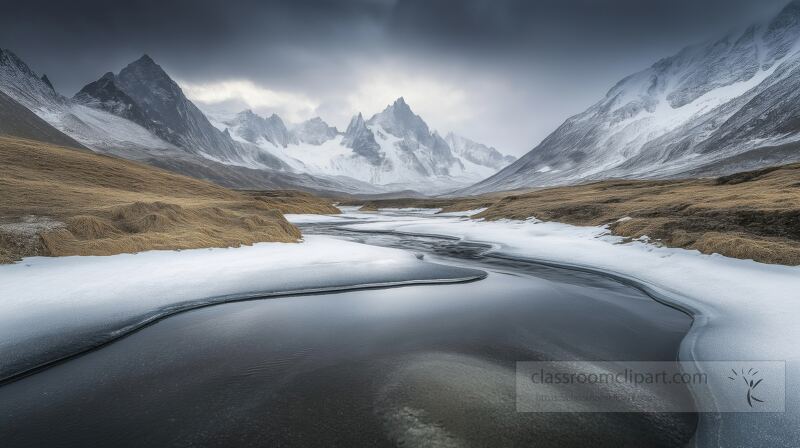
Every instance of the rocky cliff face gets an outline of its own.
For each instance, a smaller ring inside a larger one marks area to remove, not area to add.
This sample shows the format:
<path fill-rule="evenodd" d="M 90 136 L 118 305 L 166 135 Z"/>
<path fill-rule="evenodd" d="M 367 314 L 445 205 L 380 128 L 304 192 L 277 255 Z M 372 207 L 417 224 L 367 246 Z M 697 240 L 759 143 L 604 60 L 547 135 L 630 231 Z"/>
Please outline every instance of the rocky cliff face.
<path fill-rule="evenodd" d="M 123 91 L 117 87 L 114 73 L 108 72 L 98 80 L 87 85 L 73 97 L 73 100 L 81 104 L 107 111 L 118 116 L 123 117 L 140 124 L 144 126 L 149 126 L 149 122 L 144 113 L 134 100 Z"/>
<path fill-rule="evenodd" d="M 187 99 L 178 85 L 149 56 L 145 55 L 122 69 L 116 77 L 116 82 L 120 89 L 133 99 L 143 112 L 147 122 L 143 124 L 165 140 L 192 153 L 202 153 L 222 161 L 236 161 L 240 159 L 239 154 L 240 150 L 235 143 L 212 125 L 205 116 L 192 102 Z"/>
<path fill-rule="evenodd" d="M 343 145 L 352 149 L 355 154 L 362 157 L 367 160 L 370 164 L 378 166 L 384 161 L 384 155 L 381 151 L 380 145 L 376 141 L 373 132 L 367 128 L 366 123 L 361 113 L 352 118 L 344 135 L 342 142 Z"/>

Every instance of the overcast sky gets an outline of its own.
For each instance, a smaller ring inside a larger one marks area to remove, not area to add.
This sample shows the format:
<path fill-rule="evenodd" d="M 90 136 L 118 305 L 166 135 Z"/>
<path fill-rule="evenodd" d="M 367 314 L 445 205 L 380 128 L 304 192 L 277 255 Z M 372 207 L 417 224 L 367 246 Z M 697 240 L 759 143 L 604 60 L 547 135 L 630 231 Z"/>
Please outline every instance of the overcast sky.
<path fill-rule="evenodd" d="M 233 111 L 249 107 L 263 114 L 276 112 L 289 122 L 319 116 L 342 129 L 359 110 L 369 117 L 401 95 L 432 127 L 443 133 L 451 130 L 517 156 L 525 153 L 568 117 L 597 102 L 616 81 L 689 44 L 711 39 L 774 14 L 789 0 L 346 0 L 239 1 L 235 0 L 125 1 L 93 0 L 52 1 L 27 0 L 4 3 L 0 14 L 0 46 L 14 51 L 38 73 L 46 73 L 60 92 L 71 95 L 107 71 L 115 71 L 147 52 L 204 108 Z"/>

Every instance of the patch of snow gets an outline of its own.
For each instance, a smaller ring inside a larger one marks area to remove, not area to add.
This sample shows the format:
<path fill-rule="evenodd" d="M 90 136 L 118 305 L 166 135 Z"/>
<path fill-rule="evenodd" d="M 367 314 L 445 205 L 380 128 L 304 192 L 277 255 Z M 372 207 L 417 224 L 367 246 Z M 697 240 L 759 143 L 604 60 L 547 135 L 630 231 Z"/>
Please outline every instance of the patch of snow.
<path fill-rule="evenodd" d="M 380 208 L 378 212 L 381 212 L 393 214 L 398 213 L 405 214 L 428 215 L 434 215 L 441 211 L 441 208 Z"/>
<path fill-rule="evenodd" d="M 290 222 L 294 224 L 314 223 L 318 223 L 341 222 L 348 218 L 338 215 L 331 215 L 309 214 L 285 214 L 284 217 Z"/>
<path fill-rule="evenodd" d="M 480 208 L 469 210 L 452 212 L 438 213 L 437 216 L 446 217 L 470 217 L 478 214 L 483 212 L 483 211 L 487 210 L 487 206 L 482 208 Z"/>
<path fill-rule="evenodd" d="M 27 258 L 17 264 L 0 266 L 0 283 L 3 293 L 0 302 L 0 379 L 37 366 L 96 346 L 174 312 L 220 302 L 287 294 L 349 289 L 371 286 L 450 282 L 482 277 L 481 271 L 434 264 L 419 260 L 410 252 L 355 243 L 322 236 L 306 236 L 303 243 L 263 243 L 236 248 L 201 249 L 178 251 L 155 251 L 109 256 L 37 257 Z"/>

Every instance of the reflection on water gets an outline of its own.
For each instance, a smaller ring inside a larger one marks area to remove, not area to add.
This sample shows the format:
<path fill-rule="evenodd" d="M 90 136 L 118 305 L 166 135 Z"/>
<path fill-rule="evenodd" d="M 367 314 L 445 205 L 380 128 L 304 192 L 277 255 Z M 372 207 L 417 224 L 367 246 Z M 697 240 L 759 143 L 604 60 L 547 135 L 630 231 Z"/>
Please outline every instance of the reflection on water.
<path fill-rule="evenodd" d="M 484 259 L 485 247 L 440 239 L 363 234 L 350 236 L 372 244 L 393 245 L 489 270 L 488 279 L 468 284 L 411 287 L 295 297 L 222 305 L 179 314 L 94 352 L 0 389 L 0 438 L 6 446 L 581 446 L 685 446 L 695 429 L 694 414 L 529 414 L 516 412 L 514 366 L 518 360 L 674 360 L 681 339 L 691 323 L 686 315 L 658 304 L 634 289 L 599 276 L 505 260 Z"/>

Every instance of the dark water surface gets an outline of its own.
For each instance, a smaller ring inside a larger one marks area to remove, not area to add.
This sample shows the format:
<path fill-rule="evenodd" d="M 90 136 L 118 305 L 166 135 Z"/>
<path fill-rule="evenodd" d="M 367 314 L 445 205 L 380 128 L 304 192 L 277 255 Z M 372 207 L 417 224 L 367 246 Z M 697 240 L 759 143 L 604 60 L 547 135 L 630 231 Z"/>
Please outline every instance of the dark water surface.
<path fill-rule="evenodd" d="M 695 414 L 593 413 L 532 414 L 515 412 L 515 362 L 538 360 L 612 360 L 675 361 L 680 343 L 692 322 L 685 314 L 659 304 L 636 289 L 596 275 L 483 256 L 487 248 L 444 239 L 344 232 L 332 226 L 316 225 L 303 229 L 307 233 L 332 233 L 373 244 L 407 248 L 434 260 L 487 270 L 487 279 L 465 284 L 410 287 L 291 297 L 220 305 L 182 313 L 164 320 L 98 350 L 0 388 L 0 447 L 187 446 L 371 446 L 598 446 L 621 447 L 685 446 L 697 426 Z"/>

